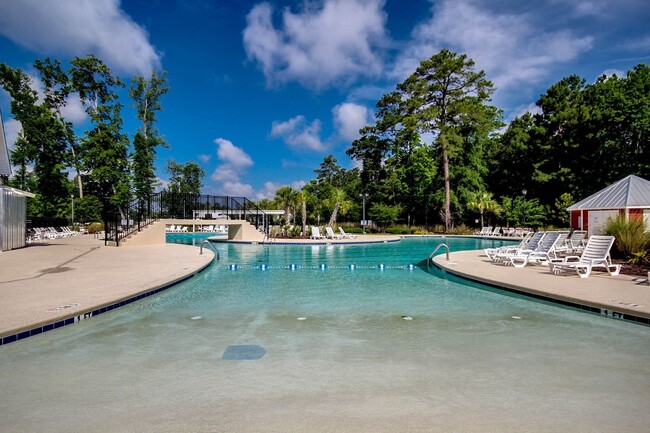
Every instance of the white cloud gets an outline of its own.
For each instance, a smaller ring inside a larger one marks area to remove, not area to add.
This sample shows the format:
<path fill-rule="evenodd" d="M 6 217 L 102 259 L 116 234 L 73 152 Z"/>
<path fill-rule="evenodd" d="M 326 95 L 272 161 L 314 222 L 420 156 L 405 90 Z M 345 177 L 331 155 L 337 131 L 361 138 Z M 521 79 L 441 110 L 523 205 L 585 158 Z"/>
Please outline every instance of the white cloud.
<path fill-rule="evenodd" d="M 520 117 L 527 113 L 529 113 L 533 115 L 538 114 L 542 114 L 542 109 L 534 103 L 521 106 L 515 108 L 510 115 L 506 121 L 506 123 L 512 122 L 515 118 Z M 505 128 L 508 126 L 504 127 Z"/>
<path fill-rule="evenodd" d="M 335 106 L 332 110 L 334 123 L 340 137 L 345 140 L 352 141 L 359 137 L 359 130 L 372 122 L 368 108 L 362 105 L 348 102 Z"/>
<path fill-rule="evenodd" d="M 198 154 L 198 159 L 203 163 L 207 163 L 211 160 L 211 156 L 213 155 L 205 154 L 200 154 L 199 156 Z"/>
<path fill-rule="evenodd" d="M 256 200 L 261 200 L 259 199 L 266 198 L 271 199 L 275 197 L 275 194 L 277 190 L 285 186 L 291 186 L 293 189 L 300 190 L 306 185 L 306 182 L 302 180 L 298 180 L 293 182 L 289 185 L 281 183 L 277 183 L 270 181 L 265 182 L 262 190 L 258 192 L 256 196 Z"/>
<path fill-rule="evenodd" d="M 283 122 L 274 121 L 272 124 L 271 136 L 281 138 L 289 145 L 295 148 L 302 149 L 307 149 L 317 151 L 321 151 L 327 148 L 327 145 L 321 141 L 320 137 L 321 127 L 321 122 L 317 119 L 310 123 L 308 123 L 304 116 L 300 115 Z"/>
<path fill-rule="evenodd" d="M 319 89 L 335 85 L 347 85 L 360 77 L 378 76 L 382 70 L 382 61 L 378 52 L 386 43 L 385 27 L 386 15 L 383 11 L 384 0 L 325 0 L 321 2 L 306 2 L 300 13 L 293 13 L 287 7 L 282 14 L 282 28 L 276 29 L 273 23 L 273 8 L 267 1 L 254 6 L 247 16 L 247 24 L 243 35 L 244 45 L 249 59 L 256 61 L 264 72 L 268 84 L 280 84 L 295 80 L 308 88 Z"/>
<path fill-rule="evenodd" d="M 120 7 L 120 0 L 79 0 L 57 1 L 22 0 L 0 2 L 0 32 L 17 44 L 45 55 L 58 54 L 73 56 L 85 56 L 92 52 L 105 61 L 110 67 L 125 72 L 149 75 L 153 69 L 160 68 L 160 56 L 149 41 L 147 32 L 130 18 Z"/>
<path fill-rule="evenodd" d="M 627 74 L 626 72 L 618 69 L 607 69 L 600 74 L 599 77 L 604 75 L 608 78 L 613 77 L 611 76 L 615 75 L 619 78 L 624 78 L 628 75 Z"/>
<path fill-rule="evenodd" d="M 241 176 L 245 173 L 247 168 L 254 164 L 253 160 L 250 157 L 244 150 L 236 146 L 229 140 L 222 138 L 218 138 L 213 141 L 218 145 L 217 156 L 221 163 L 216 168 L 211 176 L 211 180 L 219 183 L 216 189 L 216 194 L 239 196 L 252 197 L 254 192 L 253 187 L 249 184 L 241 182 Z"/>
<path fill-rule="evenodd" d="M 554 66 L 574 60 L 582 53 L 592 48 L 595 39 L 588 36 L 580 37 L 570 30 L 545 31 L 540 24 L 534 22 L 534 16 L 521 13 L 498 13 L 491 9 L 482 9 L 466 0 L 445 0 L 433 6 L 431 18 L 415 28 L 412 34 L 413 40 L 398 58 L 392 72 L 393 77 L 401 80 L 417 68 L 420 62 L 445 47 L 460 53 L 465 53 L 476 62 L 476 70 L 485 70 L 488 78 L 494 82 L 498 90 L 515 91 L 522 85 L 539 82 L 550 75 Z"/>
<path fill-rule="evenodd" d="M 16 141 L 22 128 L 21 123 L 17 120 L 12 118 L 7 120 L 3 122 L 6 143 L 8 148 L 10 152 L 14 149 Z"/>
<path fill-rule="evenodd" d="M 254 164 L 249 155 L 245 153 L 242 149 L 237 147 L 231 141 L 221 138 L 217 138 L 215 141 L 218 145 L 217 155 L 220 160 L 236 168 L 245 168 Z"/>
<path fill-rule="evenodd" d="M 73 123 L 77 124 L 81 123 L 86 120 L 87 114 L 83 105 L 79 97 L 78 93 L 74 93 L 69 95 L 67 99 L 67 103 L 61 110 L 62 116 L 67 120 Z"/>
<path fill-rule="evenodd" d="M 246 184 L 238 181 L 225 181 L 218 190 L 220 194 L 232 196 L 241 196 L 249 198 L 254 196 L 254 189 L 250 184 Z"/>

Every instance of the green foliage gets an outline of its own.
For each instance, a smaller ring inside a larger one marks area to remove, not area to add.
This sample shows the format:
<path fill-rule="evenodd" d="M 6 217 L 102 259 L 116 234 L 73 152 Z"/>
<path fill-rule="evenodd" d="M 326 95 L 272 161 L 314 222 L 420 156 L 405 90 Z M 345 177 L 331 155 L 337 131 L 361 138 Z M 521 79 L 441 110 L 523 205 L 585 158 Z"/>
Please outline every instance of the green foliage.
<path fill-rule="evenodd" d="M 205 175 L 204 171 L 197 163 L 190 161 L 185 164 L 175 162 L 172 158 L 167 163 L 166 171 L 170 176 L 168 187 L 169 191 L 174 193 L 191 194 L 199 195 L 200 191 L 203 186 L 202 180 Z"/>
<path fill-rule="evenodd" d="M 501 212 L 501 208 L 496 200 L 493 199 L 492 193 L 486 192 L 480 192 L 471 194 L 469 202 L 467 204 L 468 207 L 479 212 L 481 220 L 481 229 L 484 225 L 484 213 L 491 213 L 497 215 Z"/>
<path fill-rule="evenodd" d="M 154 164 L 157 146 L 169 147 L 156 128 L 156 113 L 163 109 L 159 99 L 169 90 L 165 71 L 159 75 L 154 71 L 148 80 L 143 77 L 133 77 L 130 91 L 130 95 L 133 100 L 133 106 L 136 110 L 137 116 L 141 123 L 133 142 L 134 149 L 132 157 L 133 163 L 133 184 L 136 196 L 140 198 L 148 197 L 154 190 L 157 185 Z"/>
<path fill-rule="evenodd" d="M 101 201 L 95 196 L 87 195 L 82 198 L 78 198 L 74 200 L 75 221 L 85 222 L 100 221 L 102 220 L 101 210 L 102 206 Z"/>
<path fill-rule="evenodd" d="M 92 223 L 87 226 L 87 230 L 89 234 L 93 234 L 104 231 L 104 226 L 103 222 L 94 222 L 96 223 Z"/>
<path fill-rule="evenodd" d="M 388 225 L 394 223 L 397 219 L 402 210 L 401 206 L 399 205 L 392 206 L 381 203 L 376 203 L 372 205 L 369 213 L 371 220 L 384 231 Z"/>
<path fill-rule="evenodd" d="M 474 233 L 474 230 L 470 227 L 464 224 L 459 224 L 461 225 L 455 226 L 451 231 L 450 229 L 449 234 L 458 235 L 470 235 Z"/>
<path fill-rule="evenodd" d="M 637 262 L 645 260 L 647 253 L 650 249 L 650 231 L 646 231 L 646 228 L 643 219 L 630 218 L 628 219 L 619 215 L 614 218 L 609 218 L 605 228 L 605 233 L 615 237 L 615 248 L 622 258 Z"/>

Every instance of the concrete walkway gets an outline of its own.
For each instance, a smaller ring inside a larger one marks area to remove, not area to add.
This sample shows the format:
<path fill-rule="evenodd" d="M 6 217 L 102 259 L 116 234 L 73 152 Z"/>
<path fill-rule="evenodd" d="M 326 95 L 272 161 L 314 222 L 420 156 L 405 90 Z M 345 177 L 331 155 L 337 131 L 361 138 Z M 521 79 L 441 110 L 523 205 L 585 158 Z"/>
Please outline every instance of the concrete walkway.
<path fill-rule="evenodd" d="M 624 275 L 611 276 L 605 272 L 594 270 L 589 278 L 581 278 L 575 273 L 552 274 L 547 266 L 529 265 L 523 268 L 495 264 L 481 251 L 451 252 L 449 262 L 447 262 L 444 253 L 433 258 L 434 264 L 452 274 L 457 275 L 468 279 L 563 302 L 592 308 L 604 315 L 619 317 L 623 314 L 645 319 L 646 324 L 650 316 L 650 286 L 647 278 Z"/>
<path fill-rule="evenodd" d="M 209 265 L 215 254 L 208 248 L 204 249 L 201 256 L 197 247 L 175 244 L 167 244 L 151 246 L 113 247 L 104 246 L 104 242 L 88 234 L 33 244 L 25 248 L 0 253 L 0 338 L 88 313 L 99 308 L 152 291 L 188 277 Z"/>

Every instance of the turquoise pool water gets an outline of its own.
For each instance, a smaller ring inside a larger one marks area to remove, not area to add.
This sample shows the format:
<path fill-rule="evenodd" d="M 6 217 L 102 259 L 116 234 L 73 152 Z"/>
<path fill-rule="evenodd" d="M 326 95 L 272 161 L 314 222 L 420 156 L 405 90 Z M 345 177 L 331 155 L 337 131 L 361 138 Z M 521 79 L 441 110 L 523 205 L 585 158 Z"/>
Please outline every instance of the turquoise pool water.
<path fill-rule="evenodd" d="M 499 242 L 448 238 L 425 238 L 378 245 L 314 246 L 216 245 L 221 259 L 193 278 L 162 293 L 76 325 L 0 347 L 0 431 L 229 431 L 282 432 L 295 431 L 414 432 L 445 431 L 641 431 L 650 425 L 650 332 L 648 328 L 511 296 L 443 278 L 420 267 L 409 270 L 408 265 L 420 263 L 443 240 L 454 250 L 480 248 Z M 223 360 L 222 356 L 230 346 L 253 345 L 265 351 L 260 360 Z M 198 245 L 203 237 L 174 235 L 168 241 Z"/>

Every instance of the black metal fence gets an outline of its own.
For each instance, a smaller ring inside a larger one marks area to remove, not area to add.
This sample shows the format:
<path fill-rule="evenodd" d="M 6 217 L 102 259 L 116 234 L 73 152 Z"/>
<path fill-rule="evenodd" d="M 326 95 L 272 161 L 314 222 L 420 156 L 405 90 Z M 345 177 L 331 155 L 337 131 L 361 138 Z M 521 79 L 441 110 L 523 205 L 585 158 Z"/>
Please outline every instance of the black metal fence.
<path fill-rule="evenodd" d="M 105 243 L 115 242 L 118 247 L 121 239 L 143 229 L 155 221 L 161 219 L 191 219 L 195 220 L 210 219 L 229 219 L 246 220 L 260 230 L 266 233 L 268 229 L 268 219 L 263 211 L 253 202 L 244 197 L 218 196 L 162 192 L 153 194 L 145 200 L 136 199 L 126 206 L 115 209 L 107 214 L 104 221 L 105 229 Z"/>

